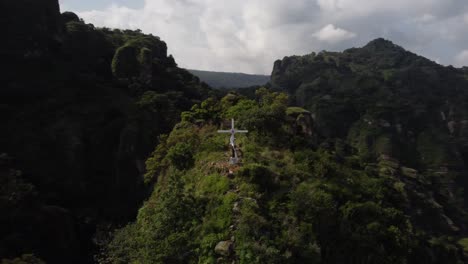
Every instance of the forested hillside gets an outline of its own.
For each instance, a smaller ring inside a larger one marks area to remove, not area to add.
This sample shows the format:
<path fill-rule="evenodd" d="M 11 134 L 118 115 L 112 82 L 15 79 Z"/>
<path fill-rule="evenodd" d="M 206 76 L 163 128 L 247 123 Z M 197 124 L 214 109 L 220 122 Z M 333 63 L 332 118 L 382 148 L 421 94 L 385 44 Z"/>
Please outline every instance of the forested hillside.
<path fill-rule="evenodd" d="M 0 78 L 0 259 L 0 263 L 244 263 L 289 263 L 364 264 L 422 263 L 439 264 L 468 263 L 468 217 L 466 204 L 468 183 L 468 70 L 442 66 L 383 39 L 377 39 L 360 48 L 287 57 L 275 62 L 270 83 L 264 87 L 224 91 L 213 90 L 200 79 L 217 87 L 241 87 L 263 85 L 270 77 L 256 76 L 254 81 L 244 75 L 214 75 L 218 85 L 178 67 L 165 42 L 158 37 L 133 30 L 98 28 L 70 12 L 61 13 L 57 0 L 0 1 L 0 23 L 6 25 L 0 47 Z M 218 129 L 230 129 L 230 118 L 235 118 L 237 128 L 250 130 L 248 134 L 236 135 L 241 163 L 231 165 L 228 135 L 216 133 Z"/>
<path fill-rule="evenodd" d="M 225 89 L 234 88 L 242 88 L 261 85 L 265 85 L 270 80 L 270 76 L 264 75 L 258 75 L 239 73 L 220 72 L 206 71 L 188 69 L 191 73 L 200 78 L 200 80 L 206 83 L 214 88 L 221 88 Z"/>
<path fill-rule="evenodd" d="M 167 45 L 156 36 L 142 34 L 138 31 L 98 28 L 86 23 L 70 12 L 60 14 L 58 0 L 44 0 L 32 1 L 1 1 L 2 24 L 7 25 L 0 46 L 1 57 L 0 116 L 2 123 L 0 134 L 1 179 L 0 194 L 0 259 L 32 253 L 50 263 L 92 263 L 95 246 L 91 239 L 96 231 L 111 229 L 115 225 L 133 219 L 149 188 L 143 185 L 144 162 L 156 144 L 160 134 L 169 132 L 178 121 L 181 113 L 213 92 L 187 71 L 178 68 L 172 56 L 167 56 Z"/>
<path fill-rule="evenodd" d="M 375 163 L 379 161 L 391 162 L 392 166 L 380 171 L 384 173 L 392 173 L 392 167 L 404 167 L 414 169 L 417 174 L 431 176 L 432 180 L 444 182 L 446 190 L 435 190 L 443 201 L 451 204 L 462 198 L 463 194 L 462 189 L 467 187 L 468 179 L 466 173 L 468 162 L 468 100 L 468 76 L 465 70 L 442 66 L 409 52 L 387 40 L 377 39 L 363 47 L 350 49 L 340 53 L 324 52 L 302 56 L 287 57 L 275 63 L 272 75 L 272 87 L 290 93 L 290 103 L 306 108 L 313 113 L 315 133 L 319 139 L 338 138 L 344 140 L 357 151 L 363 161 Z"/>
<path fill-rule="evenodd" d="M 140 210 L 136 221 L 117 232 L 101 259 L 102 263 L 445 263 L 466 263 L 466 210 L 459 192 L 461 185 L 454 184 L 454 172 L 438 170 L 431 173 L 420 168 L 416 170 L 386 154 L 379 155 L 377 160 L 370 159 L 345 139 L 329 137 L 325 139 L 317 133 L 314 113 L 298 107 L 288 107 L 288 96 L 284 93 L 272 92 L 262 88 L 257 91 L 255 100 L 231 93 L 221 100 L 210 99 L 182 114 L 183 119 L 155 150 L 152 157 L 147 162 L 146 181 L 157 183 L 153 194 Z M 242 164 L 230 165 L 227 159 L 231 154 L 227 146 L 228 136 L 217 133 L 217 128 L 226 126 L 223 120 L 235 117 L 239 128 L 250 130 L 247 136 L 237 136 L 242 154 Z"/>
<path fill-rule="evenodd" d="M 362 48 L 354 48 L 341 53 L 324 53 L 287 57 L 275 63 L 272 76 L 272 92 L 264 88 L 257 90 L 255 97 L 250 99 L 238 94 L 229 94 L 221 100 L 210 99 L 183 114 L 183 120 L 156 150 L 147 162 L 147 179 L 158 181 L 156 189 L 140 211 L 136 222 L 118 231 L 108 247 L 105 260 L 114 263 L 124 262 L 163 263 L 392 263 L 467 263 L 467 215 L 464 190 L 467 186 L 466 165 L 466 109 L 468 83 L 465 70 L 441 66 L 382 39 L 377 39 Z M 247 136 L 240 136 L 243 164 L 231 167 L 228 163 L 227 137 L 215 132 L 229 118 L 236 118 L 239 127 L 251 131 Z"/>

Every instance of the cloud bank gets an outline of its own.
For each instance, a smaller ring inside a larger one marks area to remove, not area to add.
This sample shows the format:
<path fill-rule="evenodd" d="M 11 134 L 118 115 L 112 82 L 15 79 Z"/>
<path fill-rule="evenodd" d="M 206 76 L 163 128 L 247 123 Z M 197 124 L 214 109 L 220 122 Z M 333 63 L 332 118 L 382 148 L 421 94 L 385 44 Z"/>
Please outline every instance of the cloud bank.
<path fill-rule="evenodd" d="M 467 54 L 462 51 L 468 50 L 468 1 L 464 0 L 331 0 L 238 0 L 234 1 L 208 0 L 145 0 L 144 7 L 137 9 L 115 4 L 101 10 L 91 10 L 77 13 L 89 23 L 104 27 L 137 29 L 159 36 L 168 43 L 170 53 L 174 55 L 179 65 L 183 67 L 208 70 L 270 74 L 274 60 L 294 54 L 300 55 L 323 50 L 339 51 L 347 48 L 360 46 L 377 37 L 384 37 L 412 51 L 444 64 L 452 64 L 458 66 L 468 63 Z"/>
<path fill-rule="evenodd" d="M 356 35 L 355 33 L 347 31 L 343 29 L 335 27 L 333 24 L 329 24 L 316 33 L 314 35 L 321 41 L 323 41 L 331 43 L 336 43 L 341 42 L 348 39 L 354 38 Z"/>
<path fill-rule="evenodd" d="M 458 65 L 468 65 L 468 50 L 464 50 L 462 51 L 458 54 L 457 55 L 455 59 L 455 61 L 456 61 Z"/>

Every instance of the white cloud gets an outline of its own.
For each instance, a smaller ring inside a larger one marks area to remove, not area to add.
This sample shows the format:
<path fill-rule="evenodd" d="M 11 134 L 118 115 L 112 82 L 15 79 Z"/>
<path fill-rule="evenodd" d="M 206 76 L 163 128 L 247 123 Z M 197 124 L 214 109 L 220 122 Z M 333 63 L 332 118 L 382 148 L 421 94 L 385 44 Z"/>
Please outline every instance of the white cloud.
<path fill-rule="evenodd" d="M 159 36 L 168 43 L 169 50 L 175 57 L 177 62 L 183 67 L 213 70 L 258 73 L 270 73 L 274 60 L 290 55 L 298 55 L 323 50 L 336 50 L 363 45 L 374 38 L 383 37 L 388 38 L 397 44 L 431 58 L 439 58 L 443 64 L 455 64 L 454 56 L 466 47 L 468 40 L 468 15 L 468 0 L 391 0 L 259 0 L 241 0 L 231 1 L 209 0 L 145 0 L 144 6 L 138 10 L 114 4 L 103 10 L 93 10 L 77 13 L 88 22 L 105 27 L 140 29 L 144 32 Z"/>
<path fill-rule="evenodd" d="M 98 11 L 94 10 L 81 13 L 80 12 L 80 16 L 88 22 L 92 22 L 97 23 L 97 26 L 109 26 L 113 28 L 129 28 L 133 29 L 139 27 L 141 20 L 137 18 L 136 11 L 123 6 L 111 5 L 106 12 Z"/>
<path fill-rule="evenodd" d="M 314 36 L 318 38 L 319 40 L 324 41 L 331 43 L 335 43 L 350 39 L 356 37 L 356 34 L 340 28 L 336 27 L 332 24 L 328 24 L 319 31 L 314 34 Z"/>
<path fill-rule="evenodd" d="M 468 50 L 464 50 L 457 54 L 455 58 L 456 66 L 468 66 Z"/>
<path fill-rule="evenodd" d="M 414 19 L 415 22 L 420 23 L 428 23 L 432 22 L 436 20 L 436 17 L 434 15 L 430 14 L 425 14 L 423 15 L 418 17 Z"/>
<path fill-rule="evenodd" d="M 320 8 L 325 11 L 336 11 L 341 8 L 340 7 L 342 3 L 342 1 L 336 0 L 317 0 L 317 2 Z"/>
<path fill-rule="evenodd" d="M 414 15 L 430 13 L 430 11 L 442 12 L 453 7 L 463 4 L 463 0 L 414 0 L 410 1 L 406 0 L 394 0 L 390 1 L 386 0 L 316 0 L 318 5 L 323 12 L 332 13 L 339 16 L 349 18 L 349 17 L 364 16 L 369 16 L 373 14 L 380 14 L 392 12 L 408 15 Z"/>

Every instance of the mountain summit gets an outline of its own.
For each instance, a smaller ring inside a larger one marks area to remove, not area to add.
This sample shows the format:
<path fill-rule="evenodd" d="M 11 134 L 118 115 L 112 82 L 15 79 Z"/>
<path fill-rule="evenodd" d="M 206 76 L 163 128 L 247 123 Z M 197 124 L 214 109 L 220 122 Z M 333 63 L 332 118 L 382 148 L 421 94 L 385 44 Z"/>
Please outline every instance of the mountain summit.
<path fill-rule="evenodd" d="M 372 52 L 373 51 L 388 51 L 392 50 L 399 51 L 403 51 L 405 50 L 401 47 L 393 43 L 392 41 L 384 39 L 385 38 L 378 38 L 376 39 L 371 41 L 362 48 Z"/>

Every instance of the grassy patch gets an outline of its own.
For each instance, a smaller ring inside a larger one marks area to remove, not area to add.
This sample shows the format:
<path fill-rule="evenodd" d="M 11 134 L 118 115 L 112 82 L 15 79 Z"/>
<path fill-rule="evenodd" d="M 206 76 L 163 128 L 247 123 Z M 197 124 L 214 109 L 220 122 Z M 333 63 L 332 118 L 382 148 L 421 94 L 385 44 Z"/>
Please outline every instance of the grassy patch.
<path fill-rule="evenodd" d="M 289 115 L 294 115 L 305 114 L 303 113 L 309 114 L 310 112 L 303 108 L 299 107 L 288 107 L 286 111 L 286 114 Z"/>
<path fill-rule="evenodd" d="M 463 238 L 464 239 L 460 239 L 458 242 L 459 245 L 462 246 L 463 249 L 465 253 L 468 253 L 468 238 Z"/>

